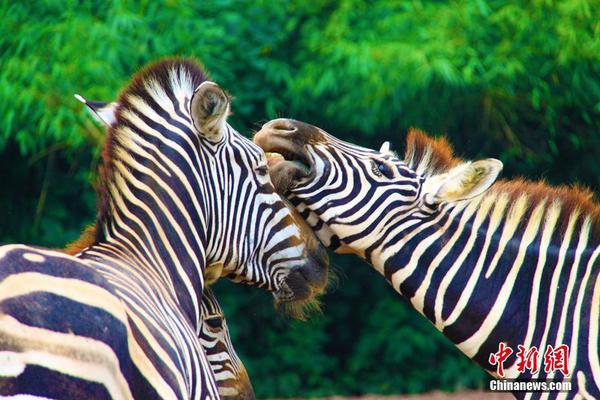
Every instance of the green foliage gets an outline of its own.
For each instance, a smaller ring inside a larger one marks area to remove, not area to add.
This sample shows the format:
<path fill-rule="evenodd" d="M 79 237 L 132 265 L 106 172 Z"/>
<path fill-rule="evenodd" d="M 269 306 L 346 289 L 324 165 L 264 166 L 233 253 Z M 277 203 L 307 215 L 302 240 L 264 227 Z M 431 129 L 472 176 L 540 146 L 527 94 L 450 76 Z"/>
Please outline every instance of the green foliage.
<path fill-rule="evenodd" d="M 36 2 L 0 2 L 0 155 L 3 167 L 0 171 L 0 241 L 59 246 L 75 238 L 82 227 L 95 218 L 93 187 L 104 132 L 92 122 L 71 94 L 80 93 L 93 100 L 113 100 L 131 75 L 145 63 L 169 55 L 193 56 L 202 60 L 214 79 L 235 96 L 233 124 L 246 134 L 264 121 L 281 115 L 317 123 L 338 137 L 374 147 L 388 138 L 401 149 L 405 130 L 412 125 L 433 133 L 447 133 L 459 153 L 471 158 L 493 156 L 504 160 L 506 174 L 545 178 L 554 183 L 581 183 L 600 188 L 600 168 L 596 159 L 600 149 L 600 2 L 584 0 L 485 1 L 375 1 L 341 0 L 290 1 L 243 0 L 118 2 L 41 0 Z M 391 290 L 381 277 L 353 257 L 334 257 L 343 275 L 338 289 L 324 297 L 324 314 L 307 323 L 290 321 L 273 310 L 269 295 L 253 289 L 220 282 L 217 291 L 226 311 L 236 344 L 260 397 L 341 394 L 419 392 L 435 388 L 452 389 L 481 386 L 488 378 Z"/>

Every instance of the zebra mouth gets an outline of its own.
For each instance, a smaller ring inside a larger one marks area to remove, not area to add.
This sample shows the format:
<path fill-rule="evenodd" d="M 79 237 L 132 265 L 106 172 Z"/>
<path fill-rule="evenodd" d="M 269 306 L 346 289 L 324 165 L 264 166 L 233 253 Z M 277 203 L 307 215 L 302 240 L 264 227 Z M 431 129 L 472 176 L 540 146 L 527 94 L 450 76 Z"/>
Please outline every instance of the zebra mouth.
<path fill-rule="evenodd" d="M 306 177 L 310 175 L 311 169 L 307 162 L 296 158 L 289 154 L 285 155 L 279 152 L 267 152 L 267 160 L 271 181 L 277 193 L 281 195 L 286 195 L 299 179 Z"/>
<path fill-rule="evenodd" d="M 304 174 L 304 176 L 310 174 L 311 169 L 309 164 L 303 158 L 296 154 L 287 152 L 266 152 L 267 162 L 269 168 L 274 168 L 282 163 L 287 166 L 298 170 Z"/>
<path fill-rule="evenodd" d="M 267 124 L 254 136 L 254 142 L 265 151 L 269 168 L 270 177 L 277 192 L 283 195 L 287 193 L 297 180 L 307 177 L 311 174 L 311 159 L 303 143 L 297 141 L 297 129 L 286 125 L 281 125 Z"/>
<path fill-rule="evenodd" d="M 274 292 L 274 296 L 277 302 L 282 303 L 290 302 L 294 301 L 295 298 L 294 293 L 287 283 L 283 282 L 280 288 L 277 292 Z"/>
<path fill-rule="evenodd" d="M 281 303 L 286 303 L 305 300 L 311 298 L 313 295 L 313 288 L 306 275 L 305 268 L 294 268 L 284 279 L 279 289 L 275 294 L 276 300 Z"/>
<path fill-rule="evenodd" d="M 324 291 L 328 281 L 328 270 L 327 266 L 329 262 L 328 257 L 326 252 L 319 242 L 315 249 L 310 251 L 303 259 L 302 265 L 292 267 L 279 283 L 278 288 L 274 293 L 274 297 L 278 303 L 293 303 L 309 301 Z"/>

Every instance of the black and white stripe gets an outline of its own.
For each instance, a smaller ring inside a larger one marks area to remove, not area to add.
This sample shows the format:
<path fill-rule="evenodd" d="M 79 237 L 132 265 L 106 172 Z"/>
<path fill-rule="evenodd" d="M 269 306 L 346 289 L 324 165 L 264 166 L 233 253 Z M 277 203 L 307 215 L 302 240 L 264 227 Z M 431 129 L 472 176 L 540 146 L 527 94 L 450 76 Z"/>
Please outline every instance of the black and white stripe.
<path fill-rule="evenodd" d="M 206 354 L 215 378 L 221 399 L 254 399 L 254 392 L 244 365 L 238 356 L 232 344 L 228 326 L 224 313 L 211 287 L 205 287 L 200 308 L 200 323 L 197 328 L 200 342 Z M 86 105 L 92 116 L 99 122 L 107 127 L 111 127 L 116 121 L 116 114 L 119 106 L 117 102 L 105 102 L 89 101 L 79 95 L 74 96 Z"/>

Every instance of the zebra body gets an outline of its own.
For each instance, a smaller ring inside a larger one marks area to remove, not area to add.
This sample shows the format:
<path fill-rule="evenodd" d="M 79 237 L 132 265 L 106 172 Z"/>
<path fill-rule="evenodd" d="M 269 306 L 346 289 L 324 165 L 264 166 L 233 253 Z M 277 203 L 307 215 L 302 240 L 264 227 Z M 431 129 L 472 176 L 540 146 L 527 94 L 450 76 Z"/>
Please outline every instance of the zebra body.
<path fill-rule="evenodd" d="M 569 188 L 552 188 L 540 183 L 513 181 L 494 183 L 502 165 L 497 160 L 483 160 L 470 163 L 454 158 L 446 140 L 436 140 L 416 131 L 409 133 L 404 161 L 388 151 L 378 152 L 343 142 L 310 125 L 288 119 L 268 122 L 255 137 L 255 142 L 268 151 L 280 153 L 285 157 L 271 168 L 273 180 L 289 197 L 325 244 L 341 252 L 353 252 L 367 261 L 388 280 L 390 284 L 464 352 L 492 374 L 497 372 L 490 355 L 498 350 L 499 343 L 504 343 L 517 351 L 519 344 L 526 349 L 536 346 L 541 358 L 548 346 L 569 345 L 568 376 L 559 371 L 518 371 L 515 353 L 506 362 L 504 378 L 572 380 L 572 392 L 515 394 L 526 398 L 600 398 L 599 326 L 600 320 L 600 209 L 589 194 Z"/>
<path fill-rule="evenodd" d="M 254 392 L 246 370 L 242 362 L 239 358 L 233 346 L 224 313 L 212 289 L 208 286 L 204 288 L 200 309 L 200 323 L 197 330 L 201 345 L 206 354 L 210 367 L 213 372 L 218 391 L 221 399 L 255 399 Z M 77 256 L 80 252 L 93 244 L 96 233 L 95 226 L 89 226 L 77 240 L 69 244 L 66 248 L 60 251 L 64 253 Z M 295 219 L 300 218 L 294 208 L 289 208 Z M 210 278 L 206 278 L 207 285 L 212 283 Z M 306 240 L 307 244 L 312 245 L 312 241 Z M 303 237 L 305 234 L 303 228 L 302 230 Z M 300 226 L 304 227 L 305 223 Z"/>
<path fill-rule="evenodd" d="M 306 301 L 322 289 L 326 282 L 326 261 L 307 250 L 292 216 L 270 184 L 263 152 L 228 126 L 229 99 L 217 85 L 207 80 L 201 68 L 189 60 L 165 60 L 141 70 L 121 93 L 115 122 L 109 129 L 103 155 L 104 163 L 100 181 L 96 233 L 91 245 L 81 250 L 76 256 L 22 245 L 8 245 L 0 248 L 0 317 L 1 321 L 0 362 L 0 396 L 22 395 L 49 398 L 200 399 L 219 398 L 215 380 L 199 338 L 205 273 L 208 265 L 223 265 L 222 274 L 239 281 L 255 284 L 273 292 L 279 302 Z"/>

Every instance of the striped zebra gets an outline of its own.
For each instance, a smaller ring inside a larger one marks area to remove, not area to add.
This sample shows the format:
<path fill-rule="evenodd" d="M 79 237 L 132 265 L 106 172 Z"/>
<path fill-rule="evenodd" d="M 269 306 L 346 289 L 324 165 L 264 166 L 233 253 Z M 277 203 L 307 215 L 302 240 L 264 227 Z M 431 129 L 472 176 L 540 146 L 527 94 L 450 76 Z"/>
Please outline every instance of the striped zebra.
<path fill-rule="evenodd" d="M 250 400 L 255 398 L 253 389 L 245 367 L 236 352 L 231 342 L 231 338 L 223 310 L 209 285 L 204 290 L 200 307 L 200 323 L 198 327 L 198 336 L 214 375 L 217 386 L 221 399 L 245 399 Z M 116 121 L 118 102 L 106 102 L 90 101 L 76 93 L 75 98 L 85 104 L 91 116 L 107 128 L 111 127 Z M 90 227 L 82 234 L 81 238 L 68 245 L 65 252 L 76 256 L 82 250 L 92 244 L 95 237 L 95 227 Z M 207 273 L 220 272 L 220 269 L 209 269 L 205 274 L 205 281 L 208 285 L 217 280 L 218 276 L 206 277 Z M 306 224 L 302 219 L 298 217 L 298 212 L 294 208 L 290 208 L 295 221 L 297 217 L 302 226 Z"/>
<path fill-rule="evenodd" d="M 212 291 L 208 286 L 205 290 L 201 305 L 201 318 L 200 339 L 212 369 L 215 375 L 216 382 L 221 398 L 242 399 L 254 399 L 254 392 L 247 373 L 232 344 L 224 313 Z M 116 122 L 116 114 L 119 107 L 118 102 L 104 102 L 88 100 L 76 93 L 75 97 L 86 106 L 90 114 L 96 121 L 109 128 Z M 296 224 L 300 229 L 300 234 L 310 251 L 315 253 L 322 252 L 321 257 L 328 258 L 322 245 L 306 222 L 291 204 L 284 200 L 289 209 Z M 67 252 L 74 255 L 84 248 L 89 246 L 89 238 L 96 235 L 86 231 L 80 239 L 70 244 L 67 248 Z"/>
<path fill-rule="evenodd" d="M 279 191 L 285 192 L 325 244 L 339 252 L 352 252 L 371 264 L 388 282 L 462 351 L 492 374 L 497 374 L 498 360 L 495 356 L 501 343 L 515 350 L 506 361 L 505 378 L 571 380 L 572 392 L 514 394 L 526 398 L 600 398 L 599 326 L 600 320 L 600 208 L 590 192 L 577 188 L 555 187 L 519 180 L 495 182 L 502 168 L 502 162 L 492 159 L 469 162 L 456 158 L 445 139 L 435 139 L 415 130 L 409 132 L 404 160 L 399 159 L 386 144 L 378 152 L 338 140 L 318 128 L 298 121 L 279 119 L 265 124 L 253 140 L 267 152 L 274 152 L 269 161 L 273 183 Z M 525 369 L 517 363 L 519 347 L 538 350 L 538 368 Z M 546 371 L 542 363 L 560 363 L 560 356 L 553 351 L 563 345 L 568 346 L 567 376 L 561 371 Z"/>
<path fill-rule="evenodd" d="M 256 284 L 272 292 L 278 302 L 307 302 L 325 287 L 327 271 L 322 255 L 309 252 L 287 207 L 272 188 L 262 151 L 235 131 L 225 122 L 229 111 L 229 97 L 217 85 L 207 80 L 201 68 L 191 60 L 167 59 L 147 67 L 137 74 L 120 94 L 115 124 L 109 129 L 103 154 L 104 165 L 98 185 L 98 211 L 95 242 L 75 257 L 60 252 L 23 245 L 0 246 L 0 395 L 14 398 L 219 399 L 213 374 L 198 336 L 206 265 L 222 265 L 221 274 L 241 282 Z"/>

